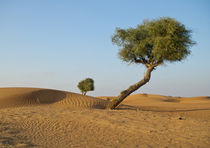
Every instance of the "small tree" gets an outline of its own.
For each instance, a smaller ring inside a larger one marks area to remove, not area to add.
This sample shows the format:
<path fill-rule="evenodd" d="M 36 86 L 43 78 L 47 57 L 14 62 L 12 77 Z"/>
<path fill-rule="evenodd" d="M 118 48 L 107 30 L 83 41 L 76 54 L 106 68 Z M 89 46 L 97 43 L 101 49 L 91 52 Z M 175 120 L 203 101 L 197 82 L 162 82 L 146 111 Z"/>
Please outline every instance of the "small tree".
<path fill-rule="evenodd" d="M 86 79 L 81 81 L 78 83 L 78 87 L 84 96 L 85 94 L 86 96 L 87 91 L 93 91 L 94 89 L 94 80 L 90 78 L 86 78 Z"/>
<path fill-rule="evenodd" d="M 108 108 L 113 109 L 117 107 L 126 97 L 138 89 L 142 86 L 149 82 L 151 76 L 151 72 L 158 66 L 167 62 L 172 62 L 181 61 L 187 57 L 190 53 L 189 47 L 195 44 L 191 39 L 191 30 L 186 29 L 184 25 L 174 19 L 165 17 L 150 21 L 145 20 L 142 24 L 137 26 L 136 28 L 122 29 L 117 28 L 115 33 L 112 38 L 112 42 L 120 47 L 119 54 L 120 59 L 126 62 L 139 64 L 143 64 L 147 69 L 145 74 L 142 80 L 131 86 L 127 89 L 121 92 L 117 99 L 110 104 L 109 104 Z"/>

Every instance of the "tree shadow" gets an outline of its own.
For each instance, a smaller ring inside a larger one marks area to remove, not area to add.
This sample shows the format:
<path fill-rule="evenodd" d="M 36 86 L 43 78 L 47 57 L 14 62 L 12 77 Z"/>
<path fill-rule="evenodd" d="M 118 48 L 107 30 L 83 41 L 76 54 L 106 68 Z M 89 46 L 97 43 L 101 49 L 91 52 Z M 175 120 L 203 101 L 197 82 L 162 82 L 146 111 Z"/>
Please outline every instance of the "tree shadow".
<path fill-rule="evenodd" d="M 129 105 L 122 104 L 118 106 L 115 110 L 138 110 L 138 107 Z"/>
<path fill-rule="evenodd" d="M 117 108 L 114 110 L 126 110 L 139 111 L 143 111 L 158 112 L 186 112 L 195 111 L 210 110 L 210 108 L 201 108 L 199 109 L 200 108 L 196 109 L 195 108 L 193 109 L 178 109 L 162 108 L 163 109 L 155 107 L 154 108 L 149 106 L 148 107 L 140 106 L 135 106 L 125 105 L 123 104 L 121 105 Z"/>

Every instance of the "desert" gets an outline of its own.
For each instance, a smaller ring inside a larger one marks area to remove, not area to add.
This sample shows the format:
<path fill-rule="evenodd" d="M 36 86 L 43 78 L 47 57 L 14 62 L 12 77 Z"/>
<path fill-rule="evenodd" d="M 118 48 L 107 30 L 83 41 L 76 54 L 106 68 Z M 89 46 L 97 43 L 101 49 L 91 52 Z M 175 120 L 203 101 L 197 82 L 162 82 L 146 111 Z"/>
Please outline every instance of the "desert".
<path fill-rule="evenodd" d="M 79 94 L 57 90 L 34 88 L 1 88 L 0 91 L 0 147 L 48 147 L 55 148 L 62 147 L 66 148 L 73 147 L 131 147 L 190 147 L 196 147 L 207 148 L 210 144 L 210 101 L 209 97 L 202 97 L 186 98 L 145 94 L 140 94 L 130 95 L 117 110 L 109 110 L 105 109 L 106 104 L 115 97 L 100 97 L 96 98 Z"/>
<path fill-rule="evenodd" d="M 210 38 L 210 0 L 188 1 L 178 0 L 174 1 L 138 0 L 105 0 L 101 1 L 95 0 L 66 0 L 62 1 L 56 0 L 50 1 L 36 0 L 32 1 L 26 0 L 0 0 L 0 61 L 1 65 L 0 80 L 0 148 L 210 148 L 210 52 L 209 48 Z"/>

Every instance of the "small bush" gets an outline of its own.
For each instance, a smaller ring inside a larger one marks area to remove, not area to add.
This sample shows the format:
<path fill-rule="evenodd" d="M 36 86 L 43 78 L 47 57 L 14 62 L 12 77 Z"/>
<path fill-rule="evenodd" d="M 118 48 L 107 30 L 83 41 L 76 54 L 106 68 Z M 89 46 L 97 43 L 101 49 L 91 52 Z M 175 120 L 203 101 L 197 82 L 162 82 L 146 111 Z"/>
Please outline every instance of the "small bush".
<path fill-rule="evenodd" d="M 87 91 L 93 91 L 94 89 L 94 80 L 90 78 L 86 78 L 86 79 L 79 82 L 77 87 L 79 88 L 83 95 L 86 95 Z"/>

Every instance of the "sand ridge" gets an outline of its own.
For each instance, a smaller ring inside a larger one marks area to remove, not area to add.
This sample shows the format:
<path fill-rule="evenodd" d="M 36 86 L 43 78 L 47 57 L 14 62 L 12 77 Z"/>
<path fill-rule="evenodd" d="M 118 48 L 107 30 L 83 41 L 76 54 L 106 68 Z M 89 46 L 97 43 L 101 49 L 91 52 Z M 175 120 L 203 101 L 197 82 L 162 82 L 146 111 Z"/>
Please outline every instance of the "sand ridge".
<path fill-rule="evenodd" d="M 33 105 L 45 105 L 49 104 L 58 105 L 66 105 L 70 107 L 85 108 L 105 108 L 107 101 L 105 101 L 101 99 L 97 99 L 93 97 L 83 95 L 69 92 L 62 91 L 49 89 L 33 88 L 1 88 L 0 91 L 0 108 L 13 107 L 19 107 Z"/>
<path fill-rule="evenodd" d="M 120 108 L 126 107 L 130 107 L 129 106 L 134 109 L 136 108 L 136 109 L 152 111 L 184 111 L 203 110 L 210 110 L 210 97 L 206 96 L 196 97 L 180 97 L 164 96 L 160 95 L 142 94 L 134 94 L 136 95 L 131 95 L 126 98 L 122 103 L 123 105 L 120 106 Z M 112 100 L 116 98 L 117 97 L 107 97 L 103 96 L 105 97 L 98 97 L 106 100 Z"/>

